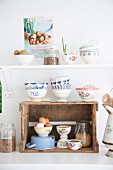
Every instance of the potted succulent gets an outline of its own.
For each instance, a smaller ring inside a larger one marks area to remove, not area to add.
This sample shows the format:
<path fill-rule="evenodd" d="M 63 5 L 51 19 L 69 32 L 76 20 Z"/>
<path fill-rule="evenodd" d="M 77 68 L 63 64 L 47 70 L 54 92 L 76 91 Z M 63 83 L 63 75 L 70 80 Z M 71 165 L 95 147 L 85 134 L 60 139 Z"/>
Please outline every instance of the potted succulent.
<path fill-rule="evenodd" d="M 63 60 L 66 64 L 74 64 L 77 58 L 77 55 L 76 54 L 68 53 L 67 50 L 67 44 L 64 43 L 63 36 L 62 39 L 62 46 L 64 55 L 62 56 Z"/>

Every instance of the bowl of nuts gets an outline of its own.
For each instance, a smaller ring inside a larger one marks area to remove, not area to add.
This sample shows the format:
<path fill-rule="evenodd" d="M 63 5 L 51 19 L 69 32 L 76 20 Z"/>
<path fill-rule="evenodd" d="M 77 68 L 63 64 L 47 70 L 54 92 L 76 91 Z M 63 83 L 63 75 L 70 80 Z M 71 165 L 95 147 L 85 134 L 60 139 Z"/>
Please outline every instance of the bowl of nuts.
<path fill-rule="evenodd" d="M 29 55 L 26 50 L 20 50 L 22 51 L 16 50 L 15 49 L 14 54 L 19 64 L 24 65 L 30 65 L 33 61 L 34 59 L 34 55 Z"/>

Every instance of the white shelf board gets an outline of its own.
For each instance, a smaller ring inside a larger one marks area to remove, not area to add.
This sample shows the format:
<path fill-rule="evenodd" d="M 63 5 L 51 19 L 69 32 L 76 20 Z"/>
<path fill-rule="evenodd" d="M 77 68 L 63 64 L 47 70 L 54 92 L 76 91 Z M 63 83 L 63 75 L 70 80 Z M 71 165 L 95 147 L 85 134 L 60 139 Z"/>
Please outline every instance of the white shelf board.
<path fill-rule="evenodd" d="M 19 153 L 18 150 L 16 152 L 8 153 L 0 153 L 0 170 L 23 170 L 33 170 L 31 169 L 48 170 L 71 170 L 71 169 L 78 170 L 102 170 L 113 170 L 113 158 L 108 158 L 110 157 L 105 156 L 105 154 L 107 151 L 108 150 L 104 147 L 101 147 L 99 153 Z"/>
<path fill-rule="evenodd" d="M 113 68 L 113 64 L 81 64 L 77 65 L 78 64 L 74 65 L 8 65 L 0 66 L 0 69 L 59 69 L 63 68 L 66 69 L 64 68 L 68 69 L 66 68 L 70 69 L 83 68 Z"/>

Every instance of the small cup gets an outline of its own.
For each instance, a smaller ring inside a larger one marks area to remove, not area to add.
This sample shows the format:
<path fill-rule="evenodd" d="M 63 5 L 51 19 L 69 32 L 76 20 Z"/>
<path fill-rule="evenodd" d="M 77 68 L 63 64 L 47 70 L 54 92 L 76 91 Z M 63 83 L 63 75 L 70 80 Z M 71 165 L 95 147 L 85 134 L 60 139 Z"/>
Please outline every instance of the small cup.
<path fill-rule="evenodd" d="M 69 140 L 68 141 L 68 148 L 72 150 L 77 150 L 81 148 L 82 146 L 81 141 L 76 139 L 71 139 Z"/>

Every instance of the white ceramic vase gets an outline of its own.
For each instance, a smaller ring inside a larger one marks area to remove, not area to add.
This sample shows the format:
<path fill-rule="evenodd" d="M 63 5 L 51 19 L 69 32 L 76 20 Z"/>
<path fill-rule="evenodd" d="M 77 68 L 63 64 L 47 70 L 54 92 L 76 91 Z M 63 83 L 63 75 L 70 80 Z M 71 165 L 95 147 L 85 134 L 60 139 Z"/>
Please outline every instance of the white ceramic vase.
<path fill-rule="evenodd" d="M 103 143 L 105 144 L 105 147 L 109 149 L 107 153 L 106 152 L 106 156 L 112 157 L 113 159 L 113 108 L 111 106 L 105 105 L 104 106 L 105 108 L 109 114 L 108 117 L 106 126 L 103 139 Z"/>

